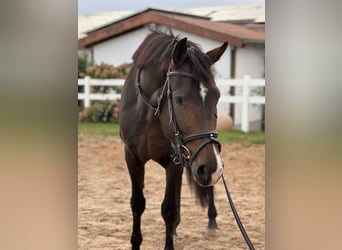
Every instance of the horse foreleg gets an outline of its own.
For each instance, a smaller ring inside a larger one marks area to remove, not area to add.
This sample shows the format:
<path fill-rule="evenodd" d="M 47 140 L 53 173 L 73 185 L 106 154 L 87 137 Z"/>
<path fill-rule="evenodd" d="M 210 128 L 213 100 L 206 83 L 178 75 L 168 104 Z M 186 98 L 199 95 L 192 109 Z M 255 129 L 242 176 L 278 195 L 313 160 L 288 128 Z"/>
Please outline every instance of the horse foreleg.
<path fill-rule="evenodd" d="M 216 221 L 217 212 L 214 201 L 214 187 L 212 186 L 206 188 L 206 192 L 208 197 L 208 216 L 209 220 L 208 225 L 208 229 L 218 229 L 218 227 Z"/>
<path fill-rule="evenodd" d="M 173 236 L 176 231 L 176 228 L 180 220 L 180 194 L 182 179 L 183 168 L 179 166 L 169 165 L 166 170 L 166 187 L 164 199 L 162 205 L 162 215 L 165 222 L 166 230 L 165 249 L 170 250 L 174 250 L 173 240 Z"/>
<path fill-rule="evenodd" d="M 177 236 L 177 234 L 176 230 L 179 224 L 180 224 L 181 218 L 181 190 L 182 184 L 179 185 L 179 190 L 177 187 L 176 193 L 177 209 L 177 217 L 174 228 L 173 229 L 173 235 L 176 236 Z"/>
<path fill-rule="evenodd" d="M 125 155 L 131 179 L 132 192 L 131 199 L 131 207 L 133 218 L 133 226 L 131 238 L 132 249 L 136 250 L 140 249 L 140 246 L 143 240 L 141 232 L 141 216 L 144 211 L 145 207 L 145 199 L 143 194 L 144 180 L 144 165 L 140 161 L 136 159 L 132 153 L 126 148 L 125 151 Z"/>

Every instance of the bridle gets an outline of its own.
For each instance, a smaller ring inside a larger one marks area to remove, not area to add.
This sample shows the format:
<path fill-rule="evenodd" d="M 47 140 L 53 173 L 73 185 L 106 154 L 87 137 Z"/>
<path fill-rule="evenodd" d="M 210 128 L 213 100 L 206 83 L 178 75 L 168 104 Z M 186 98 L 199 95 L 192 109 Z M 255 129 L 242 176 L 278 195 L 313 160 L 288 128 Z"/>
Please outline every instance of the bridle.
<path fill-rule="evenodd" d="M 141 69 L 138 70 L 138 74 L 136 84 L 136 93 L 144 103 L 149 107 L 154 110 L 154 115 L 159 115 L 161 103 L 166 94 L 167 100 L 168 110 L 170 121 L 169 119 L 169 123 L 173 130 L 174 138 L 171 142 L 172 147 L 174 152 L 171 156 L 174 164 L 184 166 L 182 167 L 187 167 L 191 166 L 195 158 L 206 145 L 212 143 L 216 144 L 221 152 L 221 145 L 217 138 L 218 134 L 216 130 L 195 133 L 188 135 L 184 135 L 179 128 L 176 118 L 172 101 L 172 91 L 170 79 L 173 75 L 174 76 L 186 77 L 198 82 L 199 80 L 196 76 L 190 73 L 181 71 L 171 71 L 171 67 L 170 65 L 166 75 L 166 79 L 165 81 L 158 99 L 157 107 L 153 107 L 146 99 L 143 94 L 140 77 Z M 206 139 L 196 148 L 192 154 L 186 144 L 190 142 L 199 139 Z"/>

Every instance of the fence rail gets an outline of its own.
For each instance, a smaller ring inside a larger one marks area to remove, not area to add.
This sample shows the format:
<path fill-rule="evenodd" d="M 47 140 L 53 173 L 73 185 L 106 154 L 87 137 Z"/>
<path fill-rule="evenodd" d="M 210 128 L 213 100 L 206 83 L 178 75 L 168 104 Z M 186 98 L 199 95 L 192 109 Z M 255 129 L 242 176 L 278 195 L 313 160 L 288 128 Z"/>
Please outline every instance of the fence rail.
<path fill-rule="evenodd" d="M 265 87 L 265 79 L 252 79 L 248 76 L 243 77 L 245 78 L 239 79 L 224 79 L 222 78 L 216 79 L 216 83 L 221 92 L 221 96 L 219 100 L 219 104 L 223 103 L 225 104 L 229 104 L 233 103 L 242 105 L 241 112 L 241 130 L 244 132 L 249 132 L 249 121 L 248 117 L 249 113 L 249 104 L 265 104 L 265 96 L 259 96 L 251 95 L 250 87 Z M 78 79 L 78 86 L 84 86 L 84 93 L 78 93 L 78 100 L 84 100 L 84 107 L 88 107 L 91 105 L 91 101 L 96 100 L 104 101 L 105 100 L 115 100 L 121 98 L 121 94 L 115 92 L 102 94 L 98 93 L 91 93 L 91 86 L 101 86 L 122 87 L 124 83 L 124 79 L 92 79 L 87 76 L 83 79 Z M 234 86 L 242 88 L 242 94 L 238 96 L 234 95 L 235 96 L 230 95 L 230 87 Z"/>

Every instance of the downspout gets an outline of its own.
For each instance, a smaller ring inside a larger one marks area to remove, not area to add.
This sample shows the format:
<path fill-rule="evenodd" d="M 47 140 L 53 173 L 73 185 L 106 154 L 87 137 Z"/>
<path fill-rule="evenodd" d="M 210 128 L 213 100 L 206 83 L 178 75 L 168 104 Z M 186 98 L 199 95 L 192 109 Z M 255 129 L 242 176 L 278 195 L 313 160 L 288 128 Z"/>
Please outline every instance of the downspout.
<path fill-rule="evenodd" d="M 91 46 L 90 51 L 91 56 L 91 60 L 90 61 L 92 65 L 95 64 L 94 55 L 94 46 Z"/>
<path fill-rule="evenodd" d="M 236 75 L 236 47 L 232 45 L 231 48 L 231 52 L 230 63 L 231 61 L 230 75 L 231 79 L 235 79 Z M 231 103 L 229 107 L 230 112 L 228 113 L 234 122 L 235 111 L 234 113 L 235 107 L 234 103 Z M 235 95 L 235 86 L 231 86 L 230 89 L 230 95 L 233 96 Z"/>

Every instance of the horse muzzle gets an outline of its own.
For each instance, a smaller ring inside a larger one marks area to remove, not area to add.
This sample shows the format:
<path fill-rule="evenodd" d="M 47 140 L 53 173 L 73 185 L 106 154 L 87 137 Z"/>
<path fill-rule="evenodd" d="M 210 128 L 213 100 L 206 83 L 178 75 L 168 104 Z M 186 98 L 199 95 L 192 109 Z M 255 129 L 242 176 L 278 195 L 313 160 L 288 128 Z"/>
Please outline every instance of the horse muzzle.
<path fill-rule="evenodd" d="M 213 144 L 209 145 L 208 146 L 208 147 L 212 146 L 214 155 L 210 157 L 206 156 L 208 155 L 203 155 L 196 160 L 190 165 L 193 177 L 197 183 L 201 186 L 212 186 L 216 184 L 219 180 L 221 177 L 223 173 L 224 166 L 216 146 Z"/>
<path fill-rule="evenodd" d="M 201 139 L 203 140 L 199 145 L 193 152 L 194 153 L 188 155 L 189 162 L 192 172 L 194 178 L 197 183 L 202 186 L 211 186 L 217 183 L 221 177 L 223 173 L 223 163 L 219 153 L 221 149 L 221 143 L 217 140 L 218 134 L 216 131 L 209 131 L 207 132 L 197 133 L 184 137 L 182 141 L 184 145 L 189 142 L 194 140 Z M 200 154 L 204 148 L 206 148 L 205 153 Z"/>

